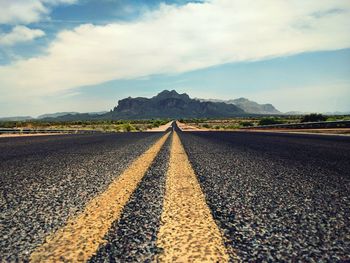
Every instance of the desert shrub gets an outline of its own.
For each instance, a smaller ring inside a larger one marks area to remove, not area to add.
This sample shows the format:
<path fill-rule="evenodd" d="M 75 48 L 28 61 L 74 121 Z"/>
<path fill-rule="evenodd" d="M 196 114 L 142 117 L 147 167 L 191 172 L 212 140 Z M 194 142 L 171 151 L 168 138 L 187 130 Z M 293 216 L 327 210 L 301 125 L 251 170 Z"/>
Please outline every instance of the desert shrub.
<path fill-rule="evenodd" d="M 281 124 L 284 122 L 280 120 L 280 119 L 272 117 L 266 117 L 261 119 L 260 118 L 259 125 L 266 125 Z"/>
<path fill-rule="evenodd" d="M 16 122 L 8 121 L 2 121 L 4 122 L 0 122 L 0 127 L 3 128 L 15 128 L 16 126 Z"/>
<path fill-rule="evenodd" d="M 226 129 L 235 129 L 238 127 L 235 125 L 227 125 L 222 128 Z"/>
<path fill-rule="evenodd" d="M 313 113 L 306 115 L 301 119 L 301 122 L 311 122 L 326 121 L 327 119 L 327 117 L 321 114 Z"/>
<path fill-rule="evenodd" d="M 157 128 L 158 127 L 161 125 L 161 121 L 159 120 L 155 120 L 153 123 L 153 127 Z"/>
<path fill-rule="evenodd" d="M 241 124 L 240 125 L 244 127 L 250 127 L 255 125 L 251 122 L 245 121 L 244 121 L 239 123 Z"/>
<path fill-rule="evenodd" d="M 128 123 L 123 125 L 123 129 L 128 132 L 132 131 L 131 130 L 131 124 Z"/>
<path fill-rule="evenodd" d="M 125 123 L 124 125 L 123 123 L 123 130 L 128 132 L 133 131 L 137 130 L 136 129 L 134 126 L 129 123 Z"/>

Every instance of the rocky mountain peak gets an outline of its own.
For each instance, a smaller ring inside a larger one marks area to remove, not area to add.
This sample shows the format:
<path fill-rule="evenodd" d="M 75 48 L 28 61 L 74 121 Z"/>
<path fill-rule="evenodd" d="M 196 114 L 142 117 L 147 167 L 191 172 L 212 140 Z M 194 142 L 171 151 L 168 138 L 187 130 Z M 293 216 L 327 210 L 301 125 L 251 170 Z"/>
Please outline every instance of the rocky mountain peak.
<path fill-rule="evenodd" d="M 151 99 L 159 100 L 168 99 L 172 98 L 184 100 L 189 100 L 190 98 L 186 93 L 180 94 L 178 93 L 174 90 L 168 91 L 170 90 L 165 90 L 159 93 Z"/>

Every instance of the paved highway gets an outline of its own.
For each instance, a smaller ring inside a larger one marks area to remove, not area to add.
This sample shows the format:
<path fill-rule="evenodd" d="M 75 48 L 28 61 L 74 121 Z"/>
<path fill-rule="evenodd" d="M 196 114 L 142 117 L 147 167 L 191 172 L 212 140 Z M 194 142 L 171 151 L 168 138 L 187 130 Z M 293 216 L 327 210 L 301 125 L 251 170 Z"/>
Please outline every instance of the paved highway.
<path fill-rule="evenodd" d="M 288 134 L 221 132 L 181 132 L 174 126 L 176 132 L 103 134 L 91 135 L 66 135 L 8 138 L 0 138 L 0 262 L 24 260 L 35 262 L 83 261 L 88 262 L 178 262 L 281 261 L 335 262 L 350 259 L 350 137 Z"/>
<path fill-rule="evenodd" d="M 200 182 L 214 217 L 224 234 L 226 246 L 244 261 L 257 261 L 265 259 L 272 261 L 290 260 L 307 262 L 309 260 L 335 262 L 342 259 L 350 259 L 350 137 L 280 134 L 265 133 L 199 132 L 195 133 L 181 133 L 181 138 L 187 153 Z"/>
<path fill-rule="evenodd" d="M 66 135 L 31 137 L 0 138 L 0 183 L 1 201 L 0 253 L 1 261 L 12 261 L 18 258 L 28 258 L 35 247 L 42 243 L 47 235 L 63 226 L 68 218 L 76 215 L 83 210 L 89 200 L 103 192 L 107 187 L 132 161 L 143 153 L 153 143 L 163 135 L 160 133 L 122 133 L 114 135 Z"/>

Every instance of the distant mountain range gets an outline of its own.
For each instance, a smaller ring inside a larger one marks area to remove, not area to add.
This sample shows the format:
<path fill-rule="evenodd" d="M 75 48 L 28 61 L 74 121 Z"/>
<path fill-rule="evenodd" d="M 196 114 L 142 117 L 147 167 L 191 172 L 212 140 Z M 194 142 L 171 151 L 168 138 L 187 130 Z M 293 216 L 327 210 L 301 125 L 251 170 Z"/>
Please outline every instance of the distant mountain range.
<path fill-rule="evenodd" d="M 75 115 L 80 113 L 78 112 L 58 112 L 56 113 L 52 113 L 40 115 L 36 118 L 38 119 L 53 118 L 64 116 L 67 115 Z"/>
<path fill-rule="evenodd" d="M 129 97 L 118 101 L 118 105 L 109 111 L 84 113 L 72 112 L 61 112 L 41 115 L 36 118 L 28 116 L 23 116 L 0 118 L 0 121 L 17 121 L 32 120 L 55 121 L 101 120 L 137 119 L 173 118 L 171 119 L 188 118 L 224 118 L 240 116 L 257 115 L 276 115 L 280 114 L 293 115 L 302 115 L 302 112 L 296 112 L 282 113 L 275 108 L 272 104 L 262 104 L 243 98 L 224 100 L 191 98 L 186 93 L 180 94 L 173 90 L 171 91 L 165 90 L 151 98 L 140 97 L 134 98 Z M 339 115 L 348 113 L 338 113 Z"/>
<path fill-rule="evenodd" d="M 88 118 L 91 116 L 101 115 L 106 113 L 109 111 L 103 111 L 99 112 L 91 112 L 87 113 L 71 112 L 62 112 L 52 113 L 40 115 L 36 118 L 29 116 L 24 116 L 4 117 L 0 117 L 0 121 L 17 121 L 36 120 L 54 120 L 58 119 L 62 117 L 65 120 L 76 120 L 75 115 L 80 116 L 84 116 L 84 115 L 88 116 Z"/>
<path fill-rule="evenodd" d="M 14 116 L 12 117 L 0 117 L 0 121 L 24 121 L 32 119 L 34 119 L 30 116 Z"/>
<path fill-rule="evenodd" d="M 223 102 L 227 104 L 232 104 L 237 106 L 243 110 L 247 113 L 258 114 L 267 114 L 271 115 L 276 114 L 281 114 L 283 113 L 279 111 L 271 104 L 258 104 L 257 102 L 251 101 L 245 98 L 240 98 L 236 99 L 227 100 L 207 99 L 198 99 L 201 101 L 222 102 Z"/>
<path fill-rule="evenodd" d="M 99 112 L 91 112 L 87 113 L 71 112 L 60 112 L 48 114 L 44 114 L 37 117 L 37 119 L 40 119 L 55 118 L 70 115 L 88 114 L 89 115 L 102 115 L 108 112 L 109 111 L 101 111 Z"/>

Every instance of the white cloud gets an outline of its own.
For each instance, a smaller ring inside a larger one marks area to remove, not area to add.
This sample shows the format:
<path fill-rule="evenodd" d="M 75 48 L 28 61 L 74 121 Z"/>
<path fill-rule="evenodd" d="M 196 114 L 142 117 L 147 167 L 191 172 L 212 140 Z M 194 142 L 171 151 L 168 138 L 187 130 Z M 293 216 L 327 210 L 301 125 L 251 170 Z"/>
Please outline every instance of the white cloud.
<path fill-rule="evenodd" d="M 33 22 L 37 22 L 47 16 L 50 11 L 50 7 L 55 5 L 62 4 L 70 4 L 75 2 L 77 0 L 0 0 L 0 24 L 28 24 Z"/>
<path fill-rule="evenodd" d="M 182 6 L 162 5 L 159 10 L 147 13 L 140 21 L 125 23 L 115 23 L 102 26 L 87 24 L 79 26 L 73 30 L 61 32 L 47 49 L 46 55 L 16 62 L 10 65 L 0 67 L 0 89 L 10 90 L 13 96 L 24 93 L 35 95 L 51 94 L 84 85 L 96 84 L 113 79 L 131 78 L 155 74 L 168 73 L 172 74 L 230 62 L 260 60 L 265 58 L 319 50 L 332 50 L 350 47 L 350 35 L 347 31 L 350 27 L 350 2 L 346 0 L 333 0 L 313 1 L 291 0 L 287 1 L 273 0 L 214 0 L 203 3 L 193 3 Z"/>
<path fill-rule="evenodd" d="M 0 34 L 0 45 L 9 46 L 16 44 L 16 43 L 30 41 L 36 38 L 38 38 L 44 36 L 45 34 L 42 30 L 36 29 L 31 29 L 25 26 L 15 26 L 12 30 L 11 32 L 4 34 Z"/>

